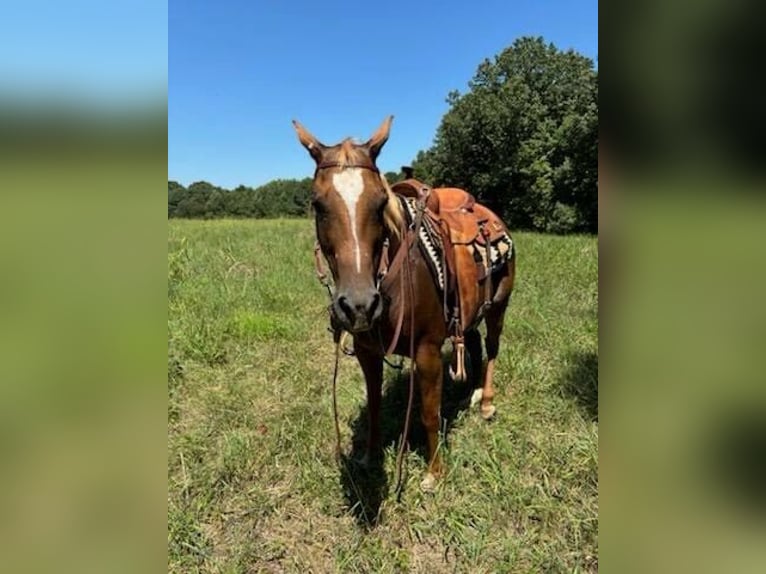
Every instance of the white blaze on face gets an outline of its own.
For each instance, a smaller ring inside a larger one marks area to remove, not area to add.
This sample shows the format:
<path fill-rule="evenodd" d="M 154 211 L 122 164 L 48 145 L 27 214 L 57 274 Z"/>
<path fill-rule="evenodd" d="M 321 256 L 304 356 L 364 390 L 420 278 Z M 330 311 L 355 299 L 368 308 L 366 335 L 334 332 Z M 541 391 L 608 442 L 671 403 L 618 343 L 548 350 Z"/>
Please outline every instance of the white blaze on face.
<path fill-rule="evenodd" d="M 355 252 L 357 272 L 361 272 L 361 256 L 357 231 L 356 218 L 356 213 L 357 203 L 364 190 L 364 184 L 362 174 L 360 168 L 347 168 L 340 172 L 333 175 L 333 185 L 342 198 L 348 210 Z"/>

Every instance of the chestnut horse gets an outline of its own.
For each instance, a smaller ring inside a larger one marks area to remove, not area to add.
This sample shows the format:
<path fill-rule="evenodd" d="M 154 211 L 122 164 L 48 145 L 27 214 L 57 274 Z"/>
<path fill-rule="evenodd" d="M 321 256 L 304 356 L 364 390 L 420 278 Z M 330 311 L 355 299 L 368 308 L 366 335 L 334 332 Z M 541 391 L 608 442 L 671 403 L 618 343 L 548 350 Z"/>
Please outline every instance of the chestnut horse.
<path fill-rule="evenodd" d="M 335 286 L 332 296 L 331 314 L 334 327 L 353 334 L 355 354 L 365 377 L 368 402 L 369 424 L 366 460 L 380 453 L 380 412 L 384 357 L 387 351 L 413 358 L 421 397 L 421 419 L 426 431 L 428 467 L 420 488 L 430 491 L 444 470 L 438 447 L 443 374 L 441 348 L 449 332 L 444 317 L 442 298 L 420 250 L 415 248 L 405 252 L 414 238 L 406 226 L 401 204 L 376 166 L 376 161 L 389 136 L 392 117 L 387 118 L 367 142 L 359 144 L 347 139 L 333 146 L 324 145 L 297 122 L 293 121 L 299 140 L 316 163 L 312 196 L 317 239 L 331 272 Z M 512 254 L 507 262 L 492 274 L 490 305 L 485 309 L 487 365 L 482 382 L 475 366 L 481 366 L 481 339 L 475 327 L 464 334 L 477 386 L 471 403 L 481 402 L 480 411 L 486 419 L 494 414 L 493 373 L 505 312 L 513 286 L 515 258 Z M 379 272 L 385 249 L 391 262 L 388 273 L 380 280 Z M 403 287 L 405 282 L 418 286 L 414 293 Z"/>

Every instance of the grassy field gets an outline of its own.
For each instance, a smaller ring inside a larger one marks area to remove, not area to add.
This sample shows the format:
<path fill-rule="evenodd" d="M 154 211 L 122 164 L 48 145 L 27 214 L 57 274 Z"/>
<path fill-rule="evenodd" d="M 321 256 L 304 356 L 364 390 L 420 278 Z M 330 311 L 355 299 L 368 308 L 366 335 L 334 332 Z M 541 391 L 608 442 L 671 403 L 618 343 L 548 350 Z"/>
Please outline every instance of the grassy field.
<path fill-rule="evenodd" d="M 597 238 L 514 233 L 518 254 L 516 289 L 507 318 L 495 377 L 497 416 L 489 424 L 464 406 L 468 390 L 458 385 L 445 385 L 445 459 L 449 471 L 433 494 L 422 494 L 418 487 L 425 465 L 418 413 L 414 415 L 413 449 L 406 459 L 407 481 L 400 501 L 394 495 L 396 440 L 403 424 L 407 375 L 386 367 L 382 417 L 387 447 L 382 469 L 364 471 L 345 458 L 342 470 L 335 462 L 331 386 L 334 347 L 327 329 L 326 294 L 315 278 L 312 263 L 313 227 L 309 221 L 170 221 L 168 261 L 168 481 L 168 570 L 174 572 L 592 572 L 598 571 Z M 364 381 L 354 358 L 342 357 L 338 393 L 342 441 L 350 456 L 363 446 L 366 419 Z"/>

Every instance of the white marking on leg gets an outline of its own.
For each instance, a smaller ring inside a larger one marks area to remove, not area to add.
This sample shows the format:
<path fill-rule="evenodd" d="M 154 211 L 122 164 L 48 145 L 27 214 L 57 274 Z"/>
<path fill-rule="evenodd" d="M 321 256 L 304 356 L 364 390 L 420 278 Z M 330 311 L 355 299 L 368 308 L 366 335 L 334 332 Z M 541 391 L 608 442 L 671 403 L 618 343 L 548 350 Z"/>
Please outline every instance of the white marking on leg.
<path fill-rule="evenodd" d="M 476 388 L 473 392 L 470 403 L 470 407 L 474 407 L 480 403 L 483 397 L 483 388 Z"/>
<path fill-rule="evenodd" d="M 347 168 L 340 172 L 333 175 L 333 185 L 343 199 L 348 210 L 355 251 L 357 272 L 361 272 L 361 256 L 356 226 L 356 208 L 358 200 L 364 190 L 364 184 L 360 168 Z"/>
<path fill-rule="evenodd" d="M 425 492 L 433 492 L 435 489 L 437 483 L 437 479 L 433 474 L 429 472 L 421 482 L 420 485 L 421 490 Z"/>

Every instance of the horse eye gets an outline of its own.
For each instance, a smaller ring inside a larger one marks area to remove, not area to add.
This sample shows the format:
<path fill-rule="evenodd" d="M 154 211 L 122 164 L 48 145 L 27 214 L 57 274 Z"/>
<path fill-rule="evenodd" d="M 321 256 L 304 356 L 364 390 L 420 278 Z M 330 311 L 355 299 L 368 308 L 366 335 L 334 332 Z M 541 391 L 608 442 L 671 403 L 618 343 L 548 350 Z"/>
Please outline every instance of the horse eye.
<path fill-rule="evenodd" d="M 326 208 L 324 204 L 320 199 L 316 198 L 315 198 L 311 200 L 311 205 L 314 210 L 317 214 L 323 214 L 326 212 Z"/>

